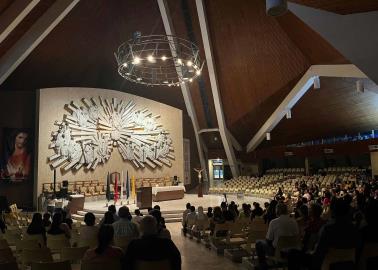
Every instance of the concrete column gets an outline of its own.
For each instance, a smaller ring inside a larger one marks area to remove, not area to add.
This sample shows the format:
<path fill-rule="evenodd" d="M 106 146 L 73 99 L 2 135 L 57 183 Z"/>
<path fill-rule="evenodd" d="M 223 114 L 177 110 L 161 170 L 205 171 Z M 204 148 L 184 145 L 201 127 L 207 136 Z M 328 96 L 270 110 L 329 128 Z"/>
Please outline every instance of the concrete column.
<path fill-rule="evenodd" d="M 371 166 L 372 173 L 372 177 L 374 177 L 374 175 L 378 175 L 378 152 L 370 152 Z"/>
<path fill-rule="evenodd" d="M 308 157 L 305 157 L 305 173 L 307 176 L 310 175 L 310 170 L 309 161 Z"/>

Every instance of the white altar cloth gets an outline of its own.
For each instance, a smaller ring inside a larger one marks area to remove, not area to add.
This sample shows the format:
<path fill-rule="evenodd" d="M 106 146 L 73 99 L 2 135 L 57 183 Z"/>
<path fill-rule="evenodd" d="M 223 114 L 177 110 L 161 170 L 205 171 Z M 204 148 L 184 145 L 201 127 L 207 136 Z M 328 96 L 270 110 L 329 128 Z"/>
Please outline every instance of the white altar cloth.
<path fill-rule="evenodd" d="M 171 191 L 182 190 L 185 192 L 186 190 L 185 191 L 185 186 L 163 186 L 161 187 L 152 187 L 152 194 L 155 195 L 159 192 Z"/>

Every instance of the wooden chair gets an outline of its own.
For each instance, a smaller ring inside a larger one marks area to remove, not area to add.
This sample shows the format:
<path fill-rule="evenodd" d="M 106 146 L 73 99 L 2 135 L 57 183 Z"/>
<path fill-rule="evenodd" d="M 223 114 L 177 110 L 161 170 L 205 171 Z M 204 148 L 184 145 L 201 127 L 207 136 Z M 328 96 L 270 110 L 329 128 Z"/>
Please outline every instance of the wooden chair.
<path fill-rule="evenodd" d="M 39 249 L 41 247 L 38 241 L 36 240 L 29 240 L 21 239 L 23 240 L 18 240 L 16 243 L 16 250 L 17 252 L 21 252 L 24 249 Z"/>
<path fill-rule="evenodd" d="M 9 247 L 9 245 L 6 239 L 0 239 L 0 249 L 10 248 Z"/>
<path fill-rule="evenodd" d="M 8 262 L 1 262 L 0 260 L 0 269 L 3 270 L 19 270 L 18 265 L 16 261 Z"/>
<path fill-rule="evenodd" d="M 355 262 L 356 251 L 354 248 L 350 249 L 340 249 L 330 248 L 326 254 L 321 267 L 321 270 L 330 270 L 332 265 L 337 263 L 350 262 L 354 264 Z"/>
<path fill-rule="evenodd" d="M 91 195 L 92 196 L 96 196 L 100 194 L 95 190 L 95 186 L 90 186 L 89 188 L 88 186 L 88 191 Z"/>
<path fill-rule="evenodd" d="M 9 262 L 16 261 L 16 256 L 15 258 L 12 251 L 9 247 L 7 248 L 0 248 L 0 262 L 6 262 L 4 261 Z"/>
<path fill-rule="evenodd" d="M 105 193 L 106 193 L 104 189 L 104 185 L 100 185 L 102 184 L 99 185 L 95 187 L 96 192 L 100 195 L 105 195 Z"/>
<path fill-rule="evenodd" d="M 277 240 L 277 245 L 275 249 L 275 253 L 273 257 L 268 257 L 268 260 L 280 265 L 282 264 L 286 264 L 286 259 L 282 258 L 281 253 L 281 251 L 291 248 L 295 248 L 299 249 L 301 244 L 299 236 L 282 236 Z"/>
<path fill-rule="evenodd" d="M 90 239 L 85 239 L 79 236 L 78 246 L 81 247 L 88 247 L 93 248 L 97 246 L 98 242 L 97 237 L 94 237 Z"/>
<path fill-rule="evenodd" d="M 23 235 L 23 240 L 35 240 L 39 243 L 40 247 L 44 247 L 45 245 L 45 240 L 42 234 L 31 235 L 26 233 L 26 234 Z"/>
<path fill-rule="evenodd" d="M 211 242 L 216 243 L 214 242 L 221 241 L 222 239 L 226 239 L 228 235 L 230 227 L 230 223 L 224 223 L 222 224 L 215 224 L 215 228 L 214 229 L 213 234 L 210 238 Z"/>
<path fill-rule="evenodd" d="M 170 263 L 168 260 L 156 261 L 142 261 L 140 260 L 136 262 L 134 270 L 149 270 L 153 269 L 160 270 L 171 270 L 172 268 Z"/>
<path fill-rule="evenodd" d="M 241 245 L 241 249 L 242 248 L 247 251 L 248 254 L 251 254 L 255 252 L 255 245 L 257 240 L 265 239 L 266 237 L 266 231 L 262 231 L 253 230 L 249 231 L 247 241 L 246 239 L 246 244 Z"/>
<path fill-rule="evenodd" d="M 369 259 L 375 258 L 376 260 L 378 257 L 378 243 L 365 243 L 360 257 L 358 269 L 361 270 L 368 270 L 369 265 L 368 263 Z"/>
<path fill-rule="evenodd" d="M 47 234 L 47 247 L 54 253 L 60 253 L 62 248 L 69 247 L 70 247 L 70 243 L 69 241 L 64 234 L 57 235 L 53 235 Z"/>
<path fill-rule="evenodd" d="M 64 260 L 68 260 L 72 263 L 81 261 L 85 253 L 89 247 L 65 247 L 67 248 L 62 248 L 61 253 L 61 260 L 66 261 Z"/>
<path fill-rule="evenodd" d="M 247 235 L 243 230 L 244 227 L 242 223 L 235 222 L 230 225 L 230 229 L 226 239 L 225 239 L 221 241 L 225 243 L 228 245 L 235 246 L 239 246 L 247 243 L 246 238 Z"/>
<path fill-rule="evenodd" d="M 120 237 L 115 237 L 114 240 L 114 245 L 121 248 L 126 252 L 128 246 L 132 239 L 130 237 L 122 236 Z"/>
<path fill-rule="evenodd" d="M 43 248 L 41 249 L 24 249 L 21 254 L 21 261 L 23 268 L 24 269 L 33 262 L 52 262 L 53 260 L 51 252 L 49 248 Z"/>
<path fill-rule="evenodd" d="M 106 269 L 117 270 L 122 270 L 121 263 L 119 260 L 108 260 L 110 261 L 96 262 L 83 261 L 81 265 L 81 270 L 102 270 Z"/>
<path fill-rule="evenodd" d="M 66 260 L 67 261 L 48 262 L 32 262 L 31 266 L 31 270 L 52 270 L 50 269 L 59 270 L 71 270 L 71 266 L 70 261 Z"/>

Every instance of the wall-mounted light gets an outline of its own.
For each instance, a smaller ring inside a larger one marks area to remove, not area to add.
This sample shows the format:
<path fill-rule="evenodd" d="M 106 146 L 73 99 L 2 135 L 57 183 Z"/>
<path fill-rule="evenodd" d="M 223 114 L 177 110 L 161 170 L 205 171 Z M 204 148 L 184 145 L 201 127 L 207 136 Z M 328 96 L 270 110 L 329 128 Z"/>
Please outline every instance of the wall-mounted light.
<path fill-rule="evenodd" d="M 315 76 L 314 79 L 313 85 L 314 89 L 320 89 L 320 80 L 319 76 Z"/>
<path fill-rule="evenodd" d="M 291 119 L 292 117 L 291 110 L 289 109 L 286 113 L 286 117 L 287 119 Z"/>
<path fill-rule="evenodd" d="M 266 140 L 269 141 L 271 140 L 271 135 L 268 131 L 268 133 L 266 133 Z"/>
<path fill-rule="evenodd" d="M 364 84 L 362 80 L 357 80 L 356 82 L 356 86 L 357 92 L 364 93 Z"/>

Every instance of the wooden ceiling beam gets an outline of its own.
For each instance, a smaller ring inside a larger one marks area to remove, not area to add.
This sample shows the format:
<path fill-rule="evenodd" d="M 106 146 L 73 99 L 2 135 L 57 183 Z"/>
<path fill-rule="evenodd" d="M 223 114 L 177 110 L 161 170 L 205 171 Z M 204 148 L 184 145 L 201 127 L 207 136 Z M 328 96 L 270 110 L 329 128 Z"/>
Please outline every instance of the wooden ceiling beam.
<path fill-rule="evenodd" d="M 2 43 L 6 38 L 19 24 L 41 0 L 15 0 L 4 12 L 0 18 L 0 43 Z"/>
<path fill-rule="evenodd" d="M 211 45 L 207 22 L 207 18 L 206 18 L 203 0 L 196 0 L 197 13 L 198 15 L 203 43 L 205 52 L 206 59 L 209 75 L 213 98 L 215 108 L 219 131 L 226 154 L 228 162 L 230 166 L 233 177 L 239 176 L 239 170 L 229 134 L 228 134 L 224 115 L 218 85 L 212 51 L 211 50 Z"/>
<path fill-rule="evenodd" d="M 292 108 L 304 95 L 314 84 L 314 80 L 320 77 L 332 77 L 355 78 L 368 78 L 365 74 L 354 65 L 350 64 L 344 65 L 315 65 L 311 66 L 286 97 L 259 130 L 253 137 L 249 142 L 247 146 L 247 152 L 250 152 L 256 149 L 259 144 L 263 141 L 267 133 L 271 132 L 275 127 L 282 119 L 286 114 L 286 112 Z"/>
<path fill-rule="evenodd" d="M 0 84 L 2 84 L 10 75 L 42 41 L 55 27 L 72 9 L 81 0 L 59 0 L 54 3 L 36 22 L 11 48 L 0 60 Z"/>
<path fill-rule="evenodd" d="M 200 128 L 199 127 L 197 115 L 193 105 L 193 101 L 188 86 L 185 82 L 184 84 L 180 84 L 181 89 L 188 114 L 191 119 L 193 125 L 197 148 L 202 169 L 205 169 L 204 174 L 204 179 L 206 182 L 208 178 L 207 175 L 207 170 L 208 166 L 205 160 L 201 139 L 199 133 Z M 171 36 L 175 35 L 175 33 L 170 13 L 169 12 L 169 8 L 166 0 L 157 0 L 159 8 L 162 18 L 166 34 Z M 174 48 L 173 46 L 170 47 L 171 53 L 173 57 L 177 56 L 176 52 L 178 48 Z M 176 67 L 176 71 L 179 76 L 182 77 L 182 68 L 177 66 Z M 170 43 L 174 44 L 174 42 Z"/>

